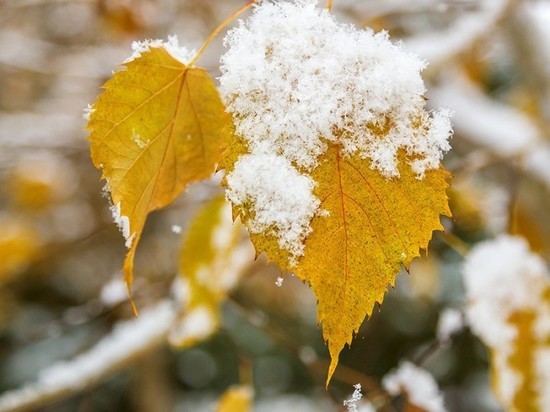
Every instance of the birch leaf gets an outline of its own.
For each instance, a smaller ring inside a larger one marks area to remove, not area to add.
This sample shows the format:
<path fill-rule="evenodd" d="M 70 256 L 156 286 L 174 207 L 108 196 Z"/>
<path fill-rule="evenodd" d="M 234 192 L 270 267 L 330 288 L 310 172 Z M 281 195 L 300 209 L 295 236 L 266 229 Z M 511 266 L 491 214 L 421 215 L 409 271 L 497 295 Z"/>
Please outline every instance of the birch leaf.
<path fill-rule="evenodd" d="M 189 183 L 208 178 L 214 171 L 220 156 L 224 134 L 229 128 L 230 121 L 210 76 L 201 68 L 189 67 L 171 55 L 166 48 L 161 45 L 142 52 L 140 56 L 124 64 L 124 70 L 119 71 L 103 86 L 104 90 L 92 108 L 87 128 L 90 132 L 91 157 L 95 166 L 101 169 L 111 196 L 115 218 L 121 227 L 129 249 L 123 267 L 125 280 L 130 288 L 132 282 L 134 256 L 148 213 L 171 203 Z"/>
<path fill-rule="evenodd" d="M 389 284 L 393 285 L 402 264 L 408 268 L 413 258 L 419 255 L 419 248 L 426 248 L 434 230 L 442 229 L 440 215 L 450 215 L 446 193 L 448 173 L 441 169 L 427 171 L 423 180 L 417 179 L 415 174 L 401 156 L 400 178 L 389 180 L 370 168 L 369 161 L 356 156 L 343 157 L 338 146 L 332 145 L 322 157 L 319 165 L 311 175 L 317 183 L 315 194 L 321 201 L 321 209 L 328 211 L 329 216 L 316 216 L 311 223 L 312 233 L 306 240 L 304 255 L 294 270 L 298 276 L 311 284 L 318 300 L 318 316 L 323 328 L 323 336 L 328 341 L 329 351 L 332 359 L 328 375 L 329 381 L 337 365 L 339 353 L 346 343 L 351 343 L 353 333 L 357 333 L 364 318 L 371 315 L 374 304 L 382 301 Z"/>
<path fill-rule="evenodd" d="M 345 344 L 349 344 L 366 316 L 370 316 L 375 302 L 381 302 L 389 284 L 393 286 L 395 278 L 402 265 L 408 268 L 413 258 L 419 255 L 419 250 L 427 247 L 433 231 L 442 229 L 440 215 L 450 216 L 446 192 L 449 173 L 442 169 L 428 170 L 423 179 L 419 179 L 407 163 L 404 153 L 400 154 L 400 178 L 388 179 L 370 167 L 370 161 L 359 156 L 343 156 L 339 145 L 330 143 L 327 150 L 319 159 L 319 165 L 311 172 L 311 178 L 317 183 L 313 194 L 322 201 L 319 208 L 323 211 L 311 220 L 312 231 L 305 239 L 304 252 L 294 265 L 288 262 L 289 253 L 280 247 L 275 236 L 269 233 L 251 233 L 251 238 L 258 253 L 264 252 L 284 270 L 290 270 L 312 286 L 318 300 L 318 318 L 323 327 L 323 336 L 328 343 L 331 359 L 327 385 L 337 365 L 339 354 Z M 254 210 L 248 205 L 235 206 L 235 214 L 240 215 L 246 225 L 254 218 Z M 238 151 L 244 152 L 247 146 L 237 145 L 227 151 L 222 162 L 231 171 L 231 159 L 235 159 Z"/>

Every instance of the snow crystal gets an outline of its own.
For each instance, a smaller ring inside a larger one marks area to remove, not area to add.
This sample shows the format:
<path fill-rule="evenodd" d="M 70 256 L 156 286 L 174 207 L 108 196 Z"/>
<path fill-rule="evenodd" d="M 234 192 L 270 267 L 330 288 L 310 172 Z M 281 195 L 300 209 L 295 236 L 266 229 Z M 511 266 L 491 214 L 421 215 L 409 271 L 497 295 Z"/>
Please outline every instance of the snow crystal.
<path fill-rule="evenodd" d="M 408 401 L 413 405 L 423 409 L 429 412 L 442 412 L 446 410 L 444 406 L 443 398 L 440 392 L 437 384 L 431 375 L 425 370 L 407 361 L 401 362 L 397 370 L 391 372 L 383 378 L 382 384 L 385 390 L 389 393 L 394 396 L 404 392 L 406 393 Z"/>
<path fill-rule="evenodd" d="M 99 341 L 94 347 L 70 361 L 57 363 L 40 372 L 36 382 L 25 385 L 19 389 L 4 393 L 0 398 L 0 410 L 27 409 L 22 406 L 28 405 L 34 399 L 66 391 L 80 390 L 104 376 L 107 371 L 115 370 L 127 360 L 163 341 L 174 318 L 174 310 L 170 301 L 162 301 L 153 307 L 142 311 L 138 318 L 116 324 L 111 334 Z"/>
<path fill-rule="evenodd" d="M 460 331 L 464 327 L 464 323 L 463 316 L 462 312 L 456 309 L 446 308 L 441 312 L 437 328 L 437 337 L 439 341 L 444 342 L 448 342 L 452 335 L 453 335 Z"/>
<path fill-rule="evenodd" d="M 277 287 L 282 287 L 284 279 L 282 277 L 278 277 L 275 283 Z"/>
<path fill-rule="evenodd" d="M 174 35 L 168 36 L 168 40 L 166 41 L 160 39 L 140 41 L 134 41 L 132 44 L 133 55 L 124 63 L 127 63 L 141 56 L 141 54 L 150 50 L 150 48 L 164 48 L 173 57 L 177 60 L 186 65 L 190 62 L 196 53 L 193 49 L 191 51 L 184 47 L 180 46 L 177 36 Z"/>
<path fill-rule="evenodd" d="M 126 241 L 124 245 L 128 248 L 132 247 L 131 246 L 136 233 L 130 235 L 130 222 L 128 217 L 121 215 L 120 202 L 115 205 L 111 206 L 110 208 L 114 222 L 116 223 L 124 237 Z M 108 187 L 106 184 L 107 189 L 108 191 Z"/>
<path fill-rule="evenodd" d="M 181 234 L 182 232 L 182 227 L 178 225 L 172 225 L 171 227 L 171 231 L 175 234 Z"/>
<path fill-rule="evenodd" d="M 317 0 L 301 0 L 294 2 L 262 2 L 247 21 L 230 31 L 224 40 L 228 50 L 222 58 L 221 92 L 234 119 L 237 131 L 248 143 L 253 152 L 258 146 L 268 146 L 273 153 L 281 155 L 302 169 L 310 170 L 317 165 L 317 158 L 325 151 L 327 141 L 342 143 L 346 155 L 356 153 L 371 160 L 371 165 L 388 178 L 398 176 L 397 153 L 402 148 L 415 159 L 411 164 L 420 179 L 427 169 L 438 168 L 442 154 L 450 148 L 447 140 L 451 134 L 450 113 L 444 110 L 429 116 L 424 110 L 424 84 L 420 75 L 425 63 L 398 44 L 391 43 L 386 32 L 375 33 L 370 30 L 359 30 L 350 25 L 338 23 L 326 9 L 317 7 Z"/>
<path fill-rule="evenodd" d="M 355 384 L 354 387 L 355 389 L 350 399 L 346 400 L 343 401 L 343 405 L 347 407 L 347 411 L 350 412 L 358 412 L 357 405 L 357 404 L 363 396 L 361 390 L 361 384 Z"/>
<path fill-rule="evenodd" d="M 226 196 L 234 205 L 249 205 L 251 209 L 249 228 L 252 233 L 259 233 L 266 232 L 277 236 L 280 247 L 287 250 L 295 257 L 302 255 L 304 247 L 303 242 L 305 238 L 311 231 L 309 224 L 318 209 L 320 202 L 313 194 L 314 181 L 308 176 L 303 175 L 284 157 L 266 153 L 253 153 L 249 155 L 241 156 L 236 163 L 233 171 L 227 176 L 228 188 Z"/>
<path fill-rule="evenodd" d="M 88 104 L 86 108 L 83 109 L 83 113 L 82 115 L 84 120 L 89 121 L 91 115 L 95 110 L 91 104 Z"/>

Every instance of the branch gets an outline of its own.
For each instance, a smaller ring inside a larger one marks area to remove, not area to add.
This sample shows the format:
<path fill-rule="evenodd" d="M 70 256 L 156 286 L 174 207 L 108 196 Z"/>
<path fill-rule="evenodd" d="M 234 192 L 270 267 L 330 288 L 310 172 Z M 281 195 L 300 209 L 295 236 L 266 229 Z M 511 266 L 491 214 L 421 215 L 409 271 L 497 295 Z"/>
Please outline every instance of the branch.
<path fill-rule="evenodd" d="M 5 393 L 0 398 L 0 412 L 19 412 L 34 409 L 64 398 L 91 387 L 102 381 L 108 376 L 125 368 L 134 363 L 148 353 L 166 342 L 166 337 L 175 315 L 175 311 L 172 301 L 164 300 L 152 307 L 143 311 L 138 318 L 116 324 L 111 334 L 100 340 L 94 347 L 70 361 L 57 363 L 41 371 L 36 382 L 26 384 L 19 388 Z"/>
<path fill-rule="evenodd" d="M 417 54 L 429 62 L 428 71 L 436 71 L 441 68 L 450 60 L 465 52 L 490 33 L 507 14 L 511 12 L 516 2 L 515 0 L 492 0 L 480 2 L 480 11 L 460 18 L 446 30 L 442 31 L 433 31 L 420 35 L 411 38 L 406 41 L 407 46 Z"/>
<path fill-rule="evenodd" d="M 432 89 L 429 94 L 434 106 L 444 105 L 454 111 L 453 121 L 455 130 L 459 135 L 488 150 L 501 159 L 511 159 L 516 158 L 521 161 L 519 167 L 528 174 L 542 182 L 550 191 L 550 145 L 542 139 L 540 131 L 532 120 L 518 110 L 488 97 L 463 75 L 459 73 L 450 73 L 441 82 L 442 86 Z"/>

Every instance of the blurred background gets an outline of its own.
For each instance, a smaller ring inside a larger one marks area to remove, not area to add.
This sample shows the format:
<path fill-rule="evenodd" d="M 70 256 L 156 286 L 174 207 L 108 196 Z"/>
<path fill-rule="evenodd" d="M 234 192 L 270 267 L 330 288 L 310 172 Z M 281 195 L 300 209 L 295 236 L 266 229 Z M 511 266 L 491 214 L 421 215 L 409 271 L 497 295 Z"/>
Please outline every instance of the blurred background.
<path fill-rule="evenodd" d="M 333 12 L 340 20 L 389 32 L 393 40 L 401 40 L 430 63 L 424 73 L 429 107 L 448 107 L 455 112 L 453 149 L 443 161 L 454 176 L 449 193 L 454 219 L 445 219 L 446 234 L 435 233 L 428 258 L 415 260 L 409 274 L 403 272 L 381 306 L 363 326 L 351 347 L 342 351 L 340 365 L 328 391 L 323 388 L 329 358 L 316 322 L 316 303 L 311 289 L 288 275 L 280 288 L 275 285 L 280 272 L 262 258 L 247 267 L 242 280 L 222 306 L 223 322 L 219 333 L 185 351 L 169 347 L 163 333 L 143 351 L 137 352 L 82 391 L 69 391 L 53 403 L 31 406 L 34 411 L 209 411 L 229 386 L 247 382 L 254 387 L 256 411 L 343 411 L 342 401 L 350 396 L 354 383 L 362 383 L 364 396 L 379 401 L 380 411 L 400 410 L 400 399 L 385 399 L 379 380 L 402 359 L 412 360 L 430 371 L 441 386 L 449 411 L 500 411 L 490 391 L 487 349 L 465 328 L 444 345 L 435 338 L 438 319 L 443 308 L 461 308 L 465 301 L 460 270 L 467 246 L 504 232 L 522 235 L 547 261 L 550 253 L 550 1 L 539 0 L 333 0 Z M 0 0 L 0 394 L 35 380 L 42 369 L 85 352 L 110 333 L 116 322 L 133 318 L 120 272 L 125 251 L 123 238 L 112 221 L 108 200 L 103 196 L 100 175 L 90 161 L 82 110 L 97 97 L 113 70 L 131 54 L 131 41 L 177 34 L 182 45 L 195 49 L 243 0 Z M 182 234 L 198 210 L 219 191 L 216 179 L 193 186 L 168 208 L 150 215 L 136 258 L 135 300 L 139 308 L 153 307 L 173 296 Z M 198 61 L 216 78 L 219 74 L 218 57 L 223 53 L 222 34 Z"/>

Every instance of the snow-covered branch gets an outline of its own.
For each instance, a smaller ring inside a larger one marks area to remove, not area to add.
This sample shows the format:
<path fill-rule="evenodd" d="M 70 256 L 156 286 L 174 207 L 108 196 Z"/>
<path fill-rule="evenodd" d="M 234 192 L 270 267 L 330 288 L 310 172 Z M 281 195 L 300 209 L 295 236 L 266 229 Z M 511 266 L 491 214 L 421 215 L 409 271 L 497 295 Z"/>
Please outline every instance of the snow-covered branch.
<path fill-rule="evenodd" d="M 418 35 L 406 41 L 408 48 L 412 50 L 420 56 L 430 62 L 428 70 L 440 68 L 443 64 L 462 53 L 491 31 L 505 15 L 507 10 L 514 3 L 510 0 L 479 1 L 479 10 L 473 13 L 469 13 L 458 19 L 444 31 L 440 31 L 430 32 Z"/>
<path fill-rule="evenodd" d="M 167 334 L 175 316 L 174 304 L 168 300 L 163 300 L 152 307 L 143 311 L 138 318 L 118 323 L 114 328 L 111 334 L 105 337 L 89 350 L 70 361 L 57 363 L 40 372 L 37 380 L 12 391 L 7 392 L 0 396 L 0 412 L 26 411 L 53 402 L 101 382 L 105 377 L 114 373 L 135 362 L 144 355 L 165 342 Z"/>
<path fill-rule="evenodd" d="M 518 110 L 488 97 L 479 90 L 475 85 L 459 74 L 455 73 L 453 77 L 447 76 L 440 86 L 431 90 L 430 97 L 435 106 L 446 106 L 454 111 L 453 124 L 458 136 L 463 137 L 499 156 L 505 158 L 516 158 L 521 161 L 521 168 L 550 188 L 550 144 L 546 143 L 540 136 L 540 132 L 532 120 Z"/>

